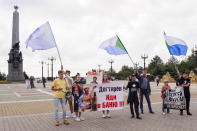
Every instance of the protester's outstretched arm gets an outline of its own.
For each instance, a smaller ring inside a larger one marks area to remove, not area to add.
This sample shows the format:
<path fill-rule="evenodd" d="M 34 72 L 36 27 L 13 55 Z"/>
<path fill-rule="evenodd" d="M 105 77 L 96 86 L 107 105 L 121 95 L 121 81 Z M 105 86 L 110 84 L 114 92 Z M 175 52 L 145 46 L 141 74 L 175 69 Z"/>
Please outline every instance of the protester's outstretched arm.
<path fill-rule="evenodd" d="M 140 75 L 138 71 L 139 70 L 136 70 L 136 74 L 135 74 L 137 79 L 140 80 Z"/>
<path fill-rule="evenodd" d="M 177 66 L 175 68 L 179 79 L 180 77 L 181 79 L 181 76 Z"/>
<path fill-rule="evenodd" d="M 90 97 L 93 98 L 94 94 L 94 89 L 98 86 L 94 86 L 92 89 L 91 94 L 90 92 Z"/>

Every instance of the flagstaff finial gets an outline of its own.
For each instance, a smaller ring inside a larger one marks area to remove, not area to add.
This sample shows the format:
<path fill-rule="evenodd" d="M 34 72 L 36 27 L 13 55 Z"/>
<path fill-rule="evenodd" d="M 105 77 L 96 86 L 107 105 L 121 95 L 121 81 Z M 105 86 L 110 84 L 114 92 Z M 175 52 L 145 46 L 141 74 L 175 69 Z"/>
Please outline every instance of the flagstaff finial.
<path fill-rule="evenodd" d="M 16 5 L 15 4 L 14 8 L 17 12 L 17 9 L 20 8 Z"/>

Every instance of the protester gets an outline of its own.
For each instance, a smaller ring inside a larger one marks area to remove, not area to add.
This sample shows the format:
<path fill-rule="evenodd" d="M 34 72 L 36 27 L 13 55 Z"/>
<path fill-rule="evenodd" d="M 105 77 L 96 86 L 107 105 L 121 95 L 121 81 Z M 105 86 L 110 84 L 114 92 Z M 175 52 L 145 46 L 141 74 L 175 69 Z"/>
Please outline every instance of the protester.
<path fill-rule="evenodd" d="M 134 117 L 133 105 L 134 105 L 136 117 L 138 119 L 142 119 L 139 115 L 139 107 L 138 92 L 140 95 L 140 87 L 138 82 L 136 82 L 136 77 L 134 74 L 131 76 L 131 80 L 129 81 L 126 89 L 130 88 L 129 89 L 129 93 L 127 102 L 131 104 L 130 105 L 131 116 L 132 114 L 131 118 L 135 118 Z"/>
<path fill-rule="evenodd" d="M 184 94 L 186 101 L 186 107 L 187 115 L 192 115 L 190 112 L 189 108 L 190 104 L 190 79 L 187 73 L 183 73 L 183 75 L 180 79 L 178 83 L 178 85 L 182 86 L 184 90 Z M 183 110 L 180 110 L 180 115 L 183 115 Z"/>
<path fill-rule="evenodd" d="M 162 103 L 162 111 L 164 116 L 166 114 L 166 110 L 167 108 L 167 113 L 170 113 L 170 109 L 166 107 L 165 106 L 164 101 L 167 96 L 167 90 L 170 90 L 171 88 L 168 84 L 168 80 L 164 80 L 164 84 L 161 89 L 161 93 Z"/>
<path fill-rule="evenodd" d="M 45 86 L 46 81 L 45 77 L 42 78 L 43 88 L 46 88 L 46 84 Z"/>
<path fill-rule="evenodd" d="M 108 77 L 106 73 L 105 75 L 104 73 L 102 82 L 103 84 L 106 83 L 110 83 L 110 80 L 109 82 Z M 107 110 L 107 115 L 105 115 L 106 110 L 105 112 L 104 110 L 102 111 L 103 113 L 102 117 L 105 118 L 111 118 L 110 113 L 109 115 L 109 110 Z"/>
<path fill-rule="evenodd" d="M 69 125 L 69 123 L 66 117 L 66 113 L 65 98 L 66 88 L 69 88 L 68 83 L 64 80 L 63 76 L 63 72 L 62 70 L 58 71 L 58 76 L 60 77 L 54 80 L 52 85 L 52 89 L 54 92 L 54 102 L 55 114 L 55 118 L 56 122 L 55 125 L 58 126 L 59 126 L 58 108 L 58 104 L 60 100 L 60 102 L 62 107 L 63 117 L 64 123 L 65 125 Z"/>
<path fill-rule="evenodd" d="M 80 115 L 82 114 L 81 111 L 79 103 L 80 100 L 82 95 L 83 95 L 83 89 L 82 84 L 80 80 L 81 79 L 79 74 L 76 75 L 76 80 L 73 84 L 72 91 L 74 98 L 74 111 L 76 116 L 75 120 L 77 121 L 81 121 L 86 120 Z"/>
<path fill-rule="evenodd" d="M 140 87 L 140 106 L 142 115 L 144 113 L 143 110 L 143 97 L 144 95 L 148 104 L 149 112 L 149 113 L 154 114 L 153 110 L 152 112 L 150 97 L 149 97 L 151 94 L 150 82 L 149 79 L 146 74 L 148 73 L 145 71 L 143 71 L 142 74 L 142 76 L 137 76 L 139 81 Z"/>
<path fill-rule="evenodd" d="M 68 70 L 65 72 L 65 79 L 68 83 L 70 88 L 67 88 L 66 93 L 65 99 L 66 97 L 66 104 L 68 101 L 70 109 L 71 117 L 75 118 L 76 116 L 74 113 L 73 106 L 73 102 L 72 104 L 73 99 L 72 90 L 73 81 L 72 77 L 70 77 L 71 72 Z"/>
<path fill-rule="evenodd" d="M 92 84 L 98 84 L 97 79 L 96 75 L 95 77 L 94 75 L 93 80 L 91 83 Z"/>

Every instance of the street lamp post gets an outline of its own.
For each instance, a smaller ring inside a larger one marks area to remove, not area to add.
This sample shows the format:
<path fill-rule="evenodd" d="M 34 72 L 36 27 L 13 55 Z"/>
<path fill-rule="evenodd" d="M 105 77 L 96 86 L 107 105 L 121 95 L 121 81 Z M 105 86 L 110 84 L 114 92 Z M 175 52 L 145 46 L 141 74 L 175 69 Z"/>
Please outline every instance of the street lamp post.
<path fill-rule="evenodd" d="M 49 63 L 47 63 L 47 73 L 49 79 Z"/>
<path fill-rule="evenodd" d="M 56 59 L 56 58 L 52 56 L 49 58 L 47 59 L 51 61 L 51 75 L 53 81 L 53 63 Z"/>
<path fill-rule="evenodd" d="M 43 78 L 43 64 L 45 64 L 45 62 L 43 61 L 38 62 L 42 64 L 42 80 Z"/>
<path fill-rule="evenodd" d="M 112 64 L 114 63 L 114 59 L 113 61 L 112 59 L 108 61 L 111 65 L 111 69 L 110 78 L 111 80 L 112 74 Z"/>
<path fill-rule="evenodd" d="M 193 52 L 195 56 L 195 73 L 197 76 L 197 46 L 195 46 L 193 50 Z"/>
<path fill-rule="evenodd" d="M 101 65 L 98 65 L 99 69 L 99 73 L 100 71 L 100 69 Z"/>
<path fill-rule="evenodd" d="M 144 71 L 146 68 L 146 62 L 145 62 L 148 57 L 149 56 L 144 54 L 144 55 L 140 57 L 144 60 Z"/>
<path fill-rule="evenodd" d="M 137 74 L 137 71 L 139 63 L 137 61 L 134 65 L 136 66 L 134 67 L 136 71 Z"/>

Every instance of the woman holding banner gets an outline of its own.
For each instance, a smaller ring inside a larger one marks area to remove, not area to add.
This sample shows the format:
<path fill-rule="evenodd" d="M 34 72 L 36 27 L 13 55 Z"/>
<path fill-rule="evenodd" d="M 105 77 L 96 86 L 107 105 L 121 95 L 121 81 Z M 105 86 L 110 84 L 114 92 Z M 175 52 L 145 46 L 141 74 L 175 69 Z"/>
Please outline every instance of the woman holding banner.
<path fill-rule="evenodd" d="M 162 111 L 164 116 L 166 113 L 166 108 L 167 108 L 167 113 L 170 113 L 170 109 L 169 108 L 165 107 L 165 102 L 164 104 L 165 99 L 167 96 L 167 90 L 170 90 L 171 88 L 168 84 L 168 80 L 164 80 L 164 84 L 161 90 L 162 106 Z"/>
<path fill-rule="evenodd" d="M 109 83 L 111 82 L 109 81 L 108 78 L 107 74 L 103 74 L 103 77 L 102 84 Z M 109 115 L 109 110 L 107 110 L 107 115 L 105 115 L 106 110 L 105 112 L 105 110 L 101 111 L 103 112 L 102 118 L 111 118 L 110 113 Z"/>

